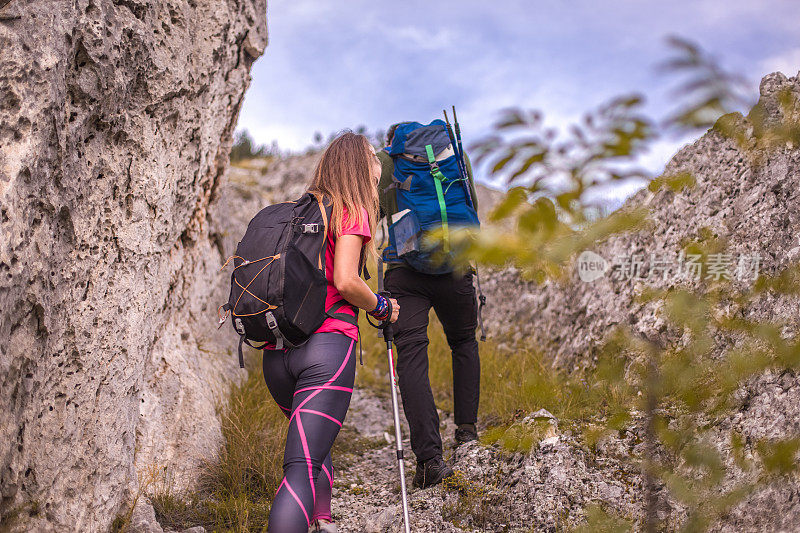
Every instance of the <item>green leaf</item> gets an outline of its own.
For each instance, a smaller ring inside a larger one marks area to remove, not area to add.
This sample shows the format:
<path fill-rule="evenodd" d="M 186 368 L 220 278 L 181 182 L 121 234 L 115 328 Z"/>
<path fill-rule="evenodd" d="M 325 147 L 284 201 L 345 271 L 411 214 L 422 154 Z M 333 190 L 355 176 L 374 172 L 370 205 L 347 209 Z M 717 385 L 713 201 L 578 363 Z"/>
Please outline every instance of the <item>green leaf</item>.
<path fill-rule="evenodd" d="M 510 129 L 525 126 L 527 123 L 521 110 L 517 109 L 507 109 L 500 120 L 495 123 L 495 129 L 498 130 Z"/>
<path fill-rule="evenodd" d="M 540 152 L 534 154 L 527 158 L 521 166 L 513 171 L 509 178 L 509 182 L 513 181 L 524 174 L 535 164 L 537 164 L 543 161 L 546 155 L 546 152 Z"/>
<path fill-rule="evenodd" d="M 607 511 L 597 504 L 589 504 L 586 509 L 586 522 L 574 528 L 573 533 L 626 533 L 631 532 L 635 529 L 633 522 L 625 518 L 611 514 Z"/>
<path fill-rule="evenodd" d="M 759 442 L 756 448 L 763 461 L 767 471 L 776 474 L 787 474 L 794 472 L 798 469 L 798 452 L 800 449 L 800 439 L 796 438 L 789 438 L 791 439 L 775 440 L 771 441 L 765 440 Z"/>
<path fill-rule="evenodd" d="M 490 221 L 499 221 L 509 217 L 519 206 L 527 201 L 528 193 L 526 188 L 522 187 L 515 187 L 510 189 L 503 198 L 493 209 L 490 215 Z"/>
<path fill-rule="evenodd" d="M 495 162 L 490 172 L 491 174 L 495 174 L 502 170 L 516 155 L 516 153 L 514 150 L 510 150 L 508 153 Z"/>

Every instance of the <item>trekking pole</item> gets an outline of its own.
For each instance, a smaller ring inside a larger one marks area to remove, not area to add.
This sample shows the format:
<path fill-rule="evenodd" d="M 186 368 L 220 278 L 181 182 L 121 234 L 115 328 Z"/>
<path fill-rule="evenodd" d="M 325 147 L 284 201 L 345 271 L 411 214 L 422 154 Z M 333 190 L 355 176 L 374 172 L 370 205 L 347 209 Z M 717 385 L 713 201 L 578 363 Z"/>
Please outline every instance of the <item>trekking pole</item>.
<path fill-rule="evenodd" d="M 463 148 L 460 127 L 460 125 L 457 118 L 455 106 L 453 104 L 452 109 L 454 122 L 455 134 L 457 140 L 458 150 L 464 172 L 465 178 L 468 177 L 467 172 L 467 168 L 466 157 Z M 469 205 L 474 208 L 472 200 L 470 191 L 468 189 L 467 192 L 468 201 Z"/>
<path fill-rule="evenodd" d="M 459 148 L 457 144 L 456 137 L 454 133 L 446 110 L 443 110 L 446 126 L 446 130 L 451 143 L 452 148 L 456 158 L 457 165 L 462 176 L 466 178 L 466 169 L 463 164 L 463 160 L 459 152 Z"/>
<path fill-rule="evenodd" d="M 462 162 L 466 168 L 466 162 L 464 158 L 463 151 L 462 141 L 461 137 L 460 126 L 457 119 L 456 110 L 455 106 L 453 104 L 452 108 L 454 123 L 455 132 L 458 146 L 459 153 L 461 154 Z"/>
<path fill-rule="evenodd" d="M 463 179 L 462 182 L 462 186 L 465 192 L 467 204 L 474 209 L 472 198 L 469 186 L 467 183 L 469 177 L 463 152 L 463 147 L 460 138 L 460 129 L 456 122 L 456 126 L 458 133 L 454 135 L 446 110 L 443 109 L 448 135 L 451 140 L 458 167 Z M 455 108 L 453 105 L 454 119 L 455 117 Z"/>
<path fill-rule="evenodd" d="M 389 317 L 381 326 L 386 343 L 390 377 L 390 384 L 394 423 L 395 430 L 396 450 L 396 454 L 398 462 L 401 488 L 404 523 L 404 529 L 405 533 L 410 533 L 409 517 L 403 450 L 398 401 L 395 380 L 395 370 L 393 358 L 393 350 L 392 346 L 393 338 L 393 332 Z M 387 291 L 383 290 L 379 293 L 388 300 L 392 295 Z M 390 309 L 390 318 L 392 312 L 391 303 L 389 303 Z"/>

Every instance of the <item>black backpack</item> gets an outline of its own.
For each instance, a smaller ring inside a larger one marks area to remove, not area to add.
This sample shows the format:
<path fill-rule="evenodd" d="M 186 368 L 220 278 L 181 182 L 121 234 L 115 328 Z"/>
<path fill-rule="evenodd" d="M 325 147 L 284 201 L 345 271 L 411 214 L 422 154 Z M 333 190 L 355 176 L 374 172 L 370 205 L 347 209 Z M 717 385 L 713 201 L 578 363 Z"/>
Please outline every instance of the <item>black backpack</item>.
<path fill-rule="evenodd" d="M 326 311 L 327 283 L 325 273 L 325 255 L 329 222 L 332 210 L 330 203 L 306 192 L 299 200 L 269 206 L 261 210 L 250 222 L 245 234 L 235 250 L 229 302 L 220 307 L 220 328 L 230 314 L 233 326 L 240 337 L 238 351 L 240 367 L 244 368 L 242 343 L 258 349 L 250 341 L 273 344 L 277 349 L 299 347 L 321 326 L 326 317 L 332 317 L 357 325 L 356 317 L 337 311 L 349 303 L 342 300 Z"/>

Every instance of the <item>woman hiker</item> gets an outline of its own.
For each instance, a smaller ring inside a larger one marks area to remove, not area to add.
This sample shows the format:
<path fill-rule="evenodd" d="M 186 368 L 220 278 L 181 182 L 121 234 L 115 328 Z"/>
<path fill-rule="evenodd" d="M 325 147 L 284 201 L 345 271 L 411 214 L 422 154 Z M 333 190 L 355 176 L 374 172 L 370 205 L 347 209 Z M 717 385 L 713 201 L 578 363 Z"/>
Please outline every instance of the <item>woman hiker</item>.
<path fill-rule="evenodd" d="M 290 421 L 284 453 L 284 477 L 276 493 L 269 516 L 269 533 L 305 533 L 309 531 L 336 532 L 331 515 L 331 493 L 334 475 L 330 452 L 348 410 L 355 377 L 355 347 L 358 336 L 356 324 L 328 317 L 304 345 L 293 349 L 264 349 L 263 372 L 270 393 Z M 391 309 L 385 298 L 372 292 L 359 275 L 367 251 L 377 255 L 371 237 L 375 229 L 378 207 L 376 184 L 381 174 L 381 166 L 374 149 L 364 136 L 348 132 L 338 137 L 324 150 L 308 191 L 333 203 L 332 216 L 325 255 L 327 286 L 326 310 L 345 299 L 347 304 L 337 310 L 357 317 L 357 308 L 363 309 L 378 320 L 396 321 L 399 311 L 396 301 L 391 300 Z"/>

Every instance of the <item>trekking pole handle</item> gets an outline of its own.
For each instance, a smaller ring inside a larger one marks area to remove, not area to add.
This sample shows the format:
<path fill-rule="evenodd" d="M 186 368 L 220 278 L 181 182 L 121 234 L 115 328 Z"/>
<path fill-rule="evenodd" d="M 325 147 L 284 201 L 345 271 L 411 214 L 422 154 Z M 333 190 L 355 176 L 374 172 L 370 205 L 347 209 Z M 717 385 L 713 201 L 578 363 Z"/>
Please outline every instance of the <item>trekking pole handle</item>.
<path fill-rule="evenodd" d="M 391 318 L 393 311 L 393 306 L 391 302 L 391 294 L 388 290 L 384 290 L 379 292 L 380 295 L 386 298 L 388 306 L 389 312 L 388 316 L 379 326 L 380 330 L 382 328 L 384 340 L 387 342 L 392 342 L 394 337 L 393 334 L 393 330 L 391 326 Z"/>

